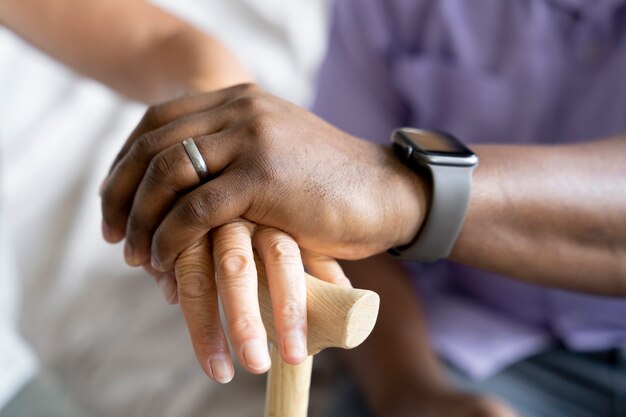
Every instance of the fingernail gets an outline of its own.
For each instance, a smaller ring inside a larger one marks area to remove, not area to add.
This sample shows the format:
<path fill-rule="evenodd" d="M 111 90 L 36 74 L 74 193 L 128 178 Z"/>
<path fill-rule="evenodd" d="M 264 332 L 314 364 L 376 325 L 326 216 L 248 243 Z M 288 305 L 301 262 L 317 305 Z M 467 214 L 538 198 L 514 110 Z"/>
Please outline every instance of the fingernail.
<path fill-rule="evenodd" d="M 223 354 L 213 355 L 209 360 L 209 364 L 213 376 L 216 381 L 222 384 L 228 383 L 232 380 L 234 375 L 234 371 L 230 363 Z"/>
<path fill-rule="evenodd" d="M 266 371 L 270 366 L 270 360 L 266 344 L 254 339 L 245 343 L 243 349 L 243 358 L 246 366 L 255 371 L 260 372 Z"/>
<path fill-rule="evenodd" d="M 300 361 L 305 359 L 307 355 L 307 350 L 305 334 L 301 331 L 296 330 L 288 333 L 284 338 L 284 344 L 285 352 L 286 356 L 294 360 L 298 360 Z"/>
<path fill-rule="evenodd" d="M 173 304 L 177 293 L 177 289 L 175 280 L 172 276 L 168 274 L 168 275 L 162 277 L 159 281 L 159 285 L 164 298 L 167 303 Z"/>

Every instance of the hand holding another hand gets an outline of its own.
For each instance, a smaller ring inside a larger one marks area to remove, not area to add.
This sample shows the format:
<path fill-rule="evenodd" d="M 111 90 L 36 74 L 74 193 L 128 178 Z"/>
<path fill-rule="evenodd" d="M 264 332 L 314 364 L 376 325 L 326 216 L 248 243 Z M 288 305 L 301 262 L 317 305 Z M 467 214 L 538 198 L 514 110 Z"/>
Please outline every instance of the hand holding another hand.
<path fill-rule="evenodd" d="M 211 93 L 193 95 L 150 108 L 119 154 L 102 189 L 103 234 L 110 243 L 126 239 L 125 256 L 128 263 L 166 273 L 163 287 L 177 288 L 177 294 L 187 322 L 198 359 L 208 375 L 222 383 L 232 379 L 232 364 L 218 313 L 218 293 L 223 302 L 229 339 L 240 362 L 247 370 L 255 373 L 264 372 L 269 366 L 265 332 L 260 316 L 256 290 L 257 279 L 253 251 L 254 246 L 267 268 L 281 354 L 288 363 L 300 363 L 306 356 L 306 293 L 303 263 L 312 274 L 328 281 L 350 285 L 333 258 L 362 258 L 409 241 L 415 234 L 425 212 L 424 184 L 395 157 L 390 149 L 358 139 L 336 129 L 305 110 L 265 93 L 256 86 L 246 84 Z M 193 138 L 209 169 L 211 180 L 201 184 L 182 143 L 188 137 Z M 172 272 L 177 259 L 197 272 L 174 278 Z"/>
<path fill-rule="evenodd" d="M 114 242 L 126 237 L 126 253 L 129 263 L 142 266 L 152 258 L 153 267 L 163 271 L 171 270 L 180 252 L 212 229 L 238 217 L 285 231 L 297 241 L 301 248 L 334 258 L 357 259 L 381 252 L 393 246 L 409 242 L 416 233 L 425 213 L 426 202 L 423 182 L 399 161 L 388 148 L 353 137 L 329 125 L 305 110 L 268 94 L 251 83 L 215 92 L 195 95 L 151 107 L 120 153 L 103 188 L 103 230 L 107 240 Z M 213 178 L 202 185 L 181 143 L 193 136 Z"/>

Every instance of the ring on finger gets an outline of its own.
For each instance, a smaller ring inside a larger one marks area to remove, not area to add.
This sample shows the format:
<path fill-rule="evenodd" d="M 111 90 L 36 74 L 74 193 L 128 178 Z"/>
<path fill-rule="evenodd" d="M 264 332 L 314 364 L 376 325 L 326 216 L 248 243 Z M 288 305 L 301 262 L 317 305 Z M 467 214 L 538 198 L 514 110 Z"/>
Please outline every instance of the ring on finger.
<path fill-rule="evenodd" d="M 189 158 L 201 182 L 204 183 L 210 180 L 211 176 L 209 172 L 205 161 L 198 148 L 195 143 L 194 138 L 186 138 L 182 143 Z"/>

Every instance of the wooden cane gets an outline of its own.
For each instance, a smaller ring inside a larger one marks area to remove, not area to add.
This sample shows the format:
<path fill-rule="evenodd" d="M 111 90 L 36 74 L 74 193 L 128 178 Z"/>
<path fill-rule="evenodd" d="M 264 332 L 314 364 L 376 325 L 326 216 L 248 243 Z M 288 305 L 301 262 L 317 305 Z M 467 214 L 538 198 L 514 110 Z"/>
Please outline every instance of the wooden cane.
<path fill-rule="evenodd" d="M 259 259 L 256 259 L 259 278 L 259 301 L 263 320 L 271 344 L 270 351 L 272 366 L 268 374 L 265 410 L 265 417 L 307 417 L 307 412 L 313 355 L 326 348 L 332 347 L 350 349 L 359 345 L 368 337 L 374 326 L 378 314 L 379 298 L 377 294 L 371 291 L 341 287 L 324 282 L 306 274 L 307 294 L 308 344 L 308 358 L 300 365 L 291 365 L 284 362 L 280 356 L 277 345 L 271 301 L 265 269 Z"/>

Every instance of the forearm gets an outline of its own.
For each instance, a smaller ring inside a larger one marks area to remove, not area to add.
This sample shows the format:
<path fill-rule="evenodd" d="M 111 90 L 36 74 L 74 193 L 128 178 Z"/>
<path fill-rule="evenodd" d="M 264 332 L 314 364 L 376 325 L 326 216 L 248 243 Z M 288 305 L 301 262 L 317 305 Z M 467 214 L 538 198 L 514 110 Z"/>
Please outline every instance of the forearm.
<path fill-rule="evenodd" d="M 529 147 L 497 146 L 475 146 L 481 162 L 475 173 L 470 206 L 464 226 L 451 255 L 452 260 L 500 273 L 538 284 L 609 295 L 626 295 L 626 137 L 622 137 L 580 145 Z"/>
<path fill-rule="evenodd" d="M 77 71 L 104 83 L 129 97 L 149 103 L 164 100 L 188 91 L 203 89 L 213 89 L 248 80 L 249 76 L 226 49 L 218 42 L 179 19 L 143 1 L 105 0 L 82 1 L 60 0 L 52 2 L 44 0 L 0 0 L 0 21 L 35 46 Z"/>
<path fill-rule="evenodd" d="M 142 101 L 150 103 L 159 102 L 191 92 L 211 91 L 246 82 L 253 81 L 253 78 L 229 50 L 217 40 L 195 29 L 186 25 L 180 31 L 153 44 L 147 51 L 147 57 L 145 62 L 134 60 L 134 71 L 130 71 L 131 77 L 127 78 L 127 85 L 121 87 L 125 91 L 132 92 L 135 88 L 132 81 L 144 79 L 144 83 L 138 93 L 142 95 Z M 147 70 L 153 67 L 157 70 Z"/>

